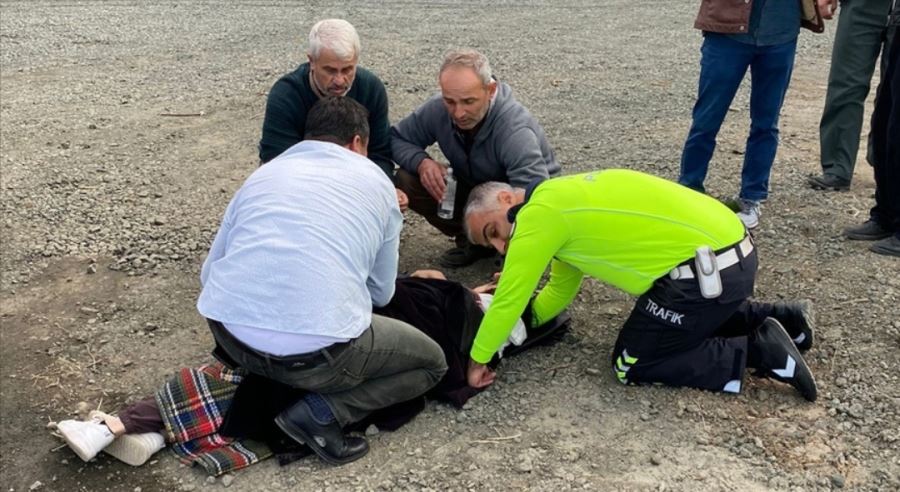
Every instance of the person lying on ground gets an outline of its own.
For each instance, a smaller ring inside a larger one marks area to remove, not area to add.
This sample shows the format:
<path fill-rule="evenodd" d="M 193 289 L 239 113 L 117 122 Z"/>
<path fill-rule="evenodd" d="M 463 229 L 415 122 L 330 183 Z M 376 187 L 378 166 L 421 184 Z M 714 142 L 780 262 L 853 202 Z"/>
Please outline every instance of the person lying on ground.
<path fill-rule="evenodd" d="M 210 475 L 218 475 L 244 467 L 275 454 L 281 463 L 310 454 L 308 449 L 298 450 L 272 421 L 279 412 L 303 397 L 303 392 L 259 376 L 234 374 L 220 363 L 195 369 L 182 369 L 155 394 L 125 407 L 112 415 L 94 411 L 87 421 L 63 420 L 56 425 L 59 434 L 81 459 L 87 462 L 103 451 L 133 466 L 142 465 L 167 442 L 172 443 L 174 452 L 186 463 L 201 465 Z M 460 407 L 481 390 L 468 386 L 465 372 L 469 351 L 484 310 L 491 301 L 490 295 L 497 284 L 490 283 L 469 289 L 456 282 L 448 281 L 440 271 L 421 270 L 396 281 L 395 294 L 390 303 L 373 311 L 407 322 L 421 330 L 441 346 L 450 367 L 442 378 L 425 396 Z M 517 334 L 510 339 L 503 355 L 513 356 L 529 348 L 558 340 L 568 329 L 569 317 L 564 314 L 540 326 L 530 326 L 527 319 L 517 321 Z M 361 430 L 372 424 L 381 429 L 396 430 L 424 408 L 424 398 L 418 397 L 379 411 L 351 428 Z M 213 352 L 228 362 L 226 353 Z"/>

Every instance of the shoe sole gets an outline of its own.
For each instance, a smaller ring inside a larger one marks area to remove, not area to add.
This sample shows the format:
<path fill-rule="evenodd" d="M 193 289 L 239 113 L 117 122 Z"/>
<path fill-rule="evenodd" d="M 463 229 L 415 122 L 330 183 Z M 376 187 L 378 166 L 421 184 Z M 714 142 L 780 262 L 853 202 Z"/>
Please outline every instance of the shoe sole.
<path fill-rule="evenodd" d="M 869 249 L 871 251 L 878 254 L 883 255 L 896 257 L 900 257 L 900 251 L 894 249 L 884 248 L 874 243 Z"/>
<path fill-rule="evenodd" d="M 875 241 L 879 240 L 884 239 L 891 236 L 891 233 L 882 234 L 876 235 L 870 235 L 851 233 L 844 233 L 845 237 L 851 240 L 864 241 Z"/>
<path fill-rule="evenodd" d="M 275 419 L 275 423 L 283 432 L 296 441 L 307 446 L 314 452 L 324 461 L 332 465 L 340 466 L 357 460 L 365 456 L 368 452 L 368 448 L 358 456 L 342 459 L 333 457 L 303 430 L 291 422 L 284 419 L 279 414 Z"/>
<path fill-rule="evenodd" d="M 850 190 L 850 186 L 842 187 L 844 186 L 832 186 L 816 185 L 810 184 L 811 188 L 815 190 L 822 191 L 829 191 L 846 192 Z"/>
<path fill-rule="evenodd" d="M 825 191 L 850 191 L 850 184 L 844 185 L 829 185 L 825 184 L 813 179 L 808 179 L 807 182 L 810 187 L 816 190 Z"/>
<path fill-rule="evenodd" d="M 811 388 L 808 388 L 810 394 L 807 394 L 790 381 L 782 379 L 781 380 L 786 383 L 797 389 L 806 400 L 813 402 L 817 399 L 817 384 L 813 375 L 800 352 L 794 344 L 793 340 L 780 322 L 773 318 L 767 318 L 763 323 L 770 326 L 771 331 L 785 348 L 793 359 L 795 363 L 794 374 L 791 379 L 799 380 L 797 377 L 802 371 L 811 383 Z"/>

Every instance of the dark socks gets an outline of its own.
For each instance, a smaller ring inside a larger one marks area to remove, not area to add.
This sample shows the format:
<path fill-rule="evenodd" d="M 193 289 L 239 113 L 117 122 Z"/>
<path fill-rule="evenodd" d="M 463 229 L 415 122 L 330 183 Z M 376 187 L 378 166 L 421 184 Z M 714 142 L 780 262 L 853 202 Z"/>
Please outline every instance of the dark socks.
<path fill-rule="evenodd" d="M 309 393 L 304 396 L 304 400 L 310 408 L 314 419 L 321 425 L 325 425 L 334 421 L 335 417 L 331 410 L 331 409 L 326 400 L 319 393 Z"/>

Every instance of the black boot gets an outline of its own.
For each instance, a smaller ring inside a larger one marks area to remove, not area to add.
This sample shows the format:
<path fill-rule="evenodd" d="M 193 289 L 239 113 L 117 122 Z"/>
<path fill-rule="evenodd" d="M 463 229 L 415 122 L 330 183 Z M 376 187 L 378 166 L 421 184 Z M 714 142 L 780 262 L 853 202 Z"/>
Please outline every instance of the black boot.
<path fill-rule="evenodd" d="M 815 380 L 810 370 L 790 336 L 781 324 L 776 319 L 769 317 L 756 330 L 749 341 L 751 345 L 750 350 L 756 352 L 754 367 L 757 371 L 756 376 L 768 377 L 792 385 L 807 401 L 815 401 L 817 396 L 817 388 Z"/>
<path fill-rule="evenodd" d="M 774 302 L 772 316 L 780 322 L 793 340 L 794 343 L 801 353 L 807 351 L 812 347 L 814 339 L 814 327 L 815 321 L 814 310 L 811 301 L 807 300 L 799 300 L 801 301 L 783 302 Z"/>
<path fill-rule="evenodd" d="M 352 462 L 366 455 L 369 449 L 367 441 L 360 437 L 345 436 L 339 423 L 335 421 L 324 425 L 319 423 L 315 420 L 307 403 L 303 399 L 281 413 L 275 418 L 275 422 L 282 431 L 297 442 L 308 446 L 325 461 L 334 465 L 340 465 Z"/>

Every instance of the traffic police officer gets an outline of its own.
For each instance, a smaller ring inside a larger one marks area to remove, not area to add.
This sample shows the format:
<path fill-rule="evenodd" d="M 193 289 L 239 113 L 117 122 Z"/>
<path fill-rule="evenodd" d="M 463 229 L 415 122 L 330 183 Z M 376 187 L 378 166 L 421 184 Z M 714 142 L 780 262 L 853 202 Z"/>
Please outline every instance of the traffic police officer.
<path fill-rule="evenodd" d="M 534 326 L 557 315 L 575 298 L 585 273 L 639 297 L 616 342 L 612 362 L 616 377 L 623 383 L 656 383 L 738 393 L 746 367 L 757 369 L 757 374 L 792 384 L 808 401 L 816 399 L 816 383 L 800 352 L 811 347 L 813 334 L 811 306 L 804 302 L 770 304 L 747 300 L 752 294 L 758 262 L 756 248 L 739 219 L 729 209 L 711 197 L 655 176 L 628 170 L 606 170 L 535 182 L 527 190 L 515 189 L 504 183 L 485 183 L 473 190 L 466 208 L 465 224 L 472 243 L 495 247 L 506 259 L 493 302 L 482 320 L 470 354 L 469 384 L 477 388 L 491 384 L 495 374 L 485 365 L 508 336 L 516 319 L 523 313 L 546 268 L 550 263 L 550 280 L 529 305 Z"/>

